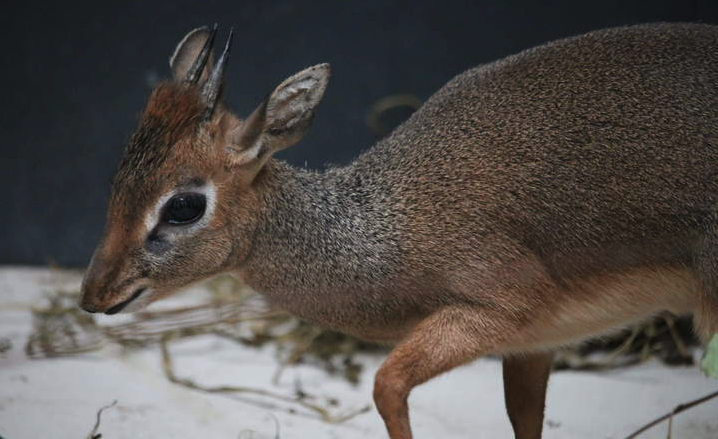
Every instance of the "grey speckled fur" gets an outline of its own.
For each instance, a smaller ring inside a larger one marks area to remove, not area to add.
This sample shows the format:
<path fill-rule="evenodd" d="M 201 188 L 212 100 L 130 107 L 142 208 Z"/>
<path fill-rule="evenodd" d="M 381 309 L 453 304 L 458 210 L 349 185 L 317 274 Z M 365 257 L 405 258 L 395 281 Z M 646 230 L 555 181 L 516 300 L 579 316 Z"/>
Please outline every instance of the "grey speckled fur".
<path fill-rule="evenodd" d="M 402 318 L 424 316 L 444 305 L 463 301 L 492 309 L 506 309 L 521 319 L 541 297 L 526 296 L 526 305 L 507 306 L 492 295 L 495 286 L 522 282 L 511 265 L 525 257 L 537 258 L 551 276 L 540 281 L 559 285 L 588 276 L 665 263 L 697 268 L 705 286 L 704 299 L 718 311 L 715 275 L 718 242 L 714 238 L 718 164 L 718 27 L 698 24 L 659 24 L 606 30 L 553 42 L 468 71 L 454 78 L 397 130 L 346 167 L 313 174 L 272 160 L 258 179 L 264 209 L 245 271 L 249 283 L 289 310 L 314 321 L 364 335 L 365 328 L 398 325 Z"/>

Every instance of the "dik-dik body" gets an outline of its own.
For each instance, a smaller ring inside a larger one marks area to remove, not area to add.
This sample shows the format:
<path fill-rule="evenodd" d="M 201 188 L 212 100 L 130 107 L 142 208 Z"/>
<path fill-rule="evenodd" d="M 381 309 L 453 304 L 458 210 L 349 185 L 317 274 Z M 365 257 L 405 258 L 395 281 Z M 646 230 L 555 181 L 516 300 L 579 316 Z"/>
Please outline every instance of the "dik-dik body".
<path fill-rule="evenodd" d="M 218 102 L 229 42 L 216 64 L 209 48 L 215 32 L 203 27 L 190 32 L 179 44 L 171 60 L 173 79 L 155 88 L 113 183 L 105 234 L 93 258 L 83 286 L 82 308 L 92 312 L 133 311 L 196 280 L 230 271 L 279 306 L 309 321 L 368 339 L 395 343 L 395 347 L 376 376 L 374 398 L 392 439 L 411 438 L 406 397 L 412 388 L 443 372 L 489 353 L 503 356 L 507 408 L 518 439 L 540 438 L 545 390 L 552 349 L 610 331 L 664 310 L 695 314 L 697 332 L 705 338 L 718 331 L 718 26 L 687 24 L 661 24 L 606 30 L 548 44 L 460 74 L 435 94 L 403 125 L 347 166 L 316 172 L 298 169 L 272 158 L 275 152 L 296 143 L 307 129 L 330 76 L 327 64 L 309 68 L 284 81 L 243 121 Z"/>

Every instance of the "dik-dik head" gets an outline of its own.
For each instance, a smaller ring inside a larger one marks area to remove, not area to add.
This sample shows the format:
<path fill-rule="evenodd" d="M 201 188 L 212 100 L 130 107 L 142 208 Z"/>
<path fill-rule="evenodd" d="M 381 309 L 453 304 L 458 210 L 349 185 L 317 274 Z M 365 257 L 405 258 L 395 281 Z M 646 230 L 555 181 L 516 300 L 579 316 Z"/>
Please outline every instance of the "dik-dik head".
<path fill-rule="evenodd" d="M 297 142 L 309 127 L 315 108 L 323 95 L 329 76 L 329 66 L 323 63 L 300 72 L 282 82 L 247 119 L 243 120 L 230 113 L 219 101 L 232 36 L 231 32 L 223 52 L 215 64 L 212 52 L 216 27 L 211 30 L 205 27 L 194 30 L 181 40 L 170 60 L 172 79 L 157 86 L 150 97 L 137 129 L 128 145 L 112 185 L 104 235 L 94 254 L 83 283 L 81 305 L 86 311 L 111 313 L 136 310 L 188 284 L 223 271 L 230 264 L 239 264 L 249 251 L 260 205 L 256 181 L 271 154 Z"/>

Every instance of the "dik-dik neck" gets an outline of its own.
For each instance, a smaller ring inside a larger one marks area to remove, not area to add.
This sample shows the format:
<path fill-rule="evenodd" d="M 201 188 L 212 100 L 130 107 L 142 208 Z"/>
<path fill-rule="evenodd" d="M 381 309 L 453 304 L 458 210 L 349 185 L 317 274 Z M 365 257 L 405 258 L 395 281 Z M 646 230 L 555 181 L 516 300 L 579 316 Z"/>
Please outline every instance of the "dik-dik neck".
<path fill-rule="evenodd" d="M 395 225 L 387 220 L 387 206 L 381 205 L 377 187 L 350 168 L 336 169 L 321 173 L 298 169 L 277 161 L 271 161 L 258 181 L 262 207 L 250 254 L 243 270 L 246 283 L 278 302 L 291 301 L 305 293 L 320 297 L 325 294 L 372 290 L 394 274 L 399 256 Z"/>

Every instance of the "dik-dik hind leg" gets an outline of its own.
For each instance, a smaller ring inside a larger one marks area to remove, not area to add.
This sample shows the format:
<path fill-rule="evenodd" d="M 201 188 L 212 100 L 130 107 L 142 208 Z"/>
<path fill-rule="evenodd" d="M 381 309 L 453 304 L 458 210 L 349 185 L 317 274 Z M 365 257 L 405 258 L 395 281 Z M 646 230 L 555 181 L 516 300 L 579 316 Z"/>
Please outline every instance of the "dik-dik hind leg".
<path fill-rule="evenodd" d="M 694 256 L 694 266 L 699 282 L 699 296 L 694 318 L 695 326 L 699 336 L 706 342 L 714 335 L 718 333 L 718 213 L 714 213 L 699 243 Z"/>
<path fill-rule="evenodd" d="M 546 389 L 554 353 L 546 353 L 542 352 L 503 358 L 503 367 L 504 391 L 507 412 L 513 428 L 516 439 L 540 439 L 543 425 Z"/>
<path fill-rule="evenodd" d="M 408 336 L 393 350 L 376 375 L 374 391 L 375 404 L 384 421 L 391 439 L 411 439 L 412 435 L 409 420 L 407 401 L 408 395 L 413 388 L 440 374 L 492 351 L 503 344 L 511 335 L 516 333 L 516 327 L 507 316 L 496 312 L 466 307 L 445 308 L 433 314 L 417 325 Z"/>

